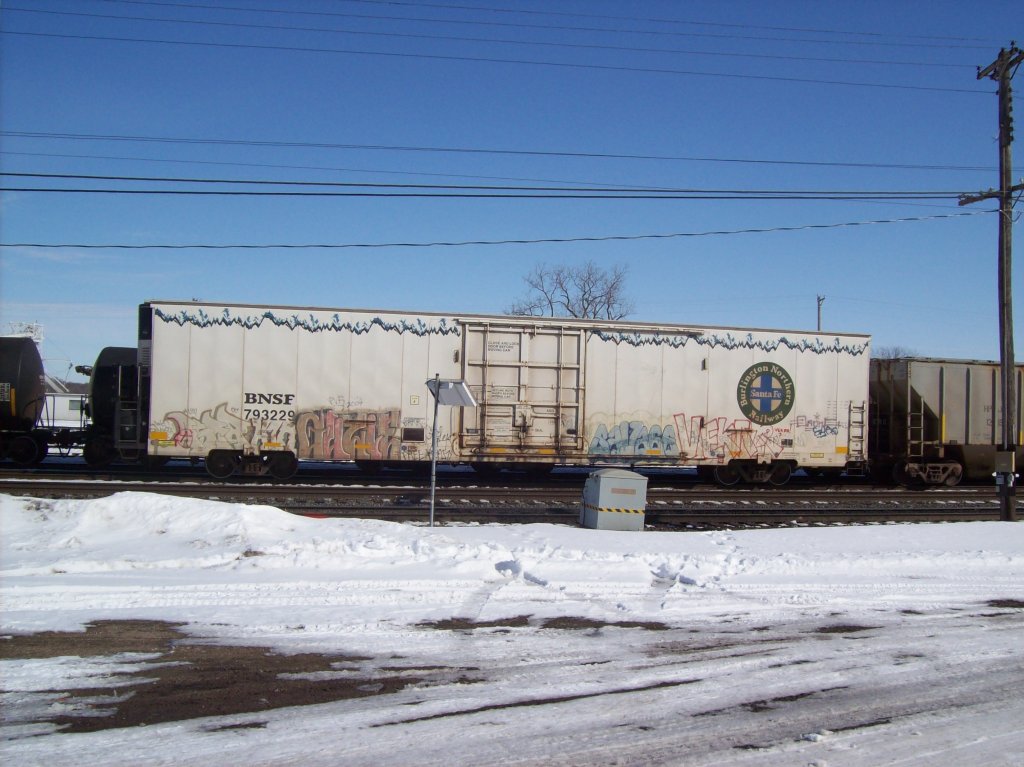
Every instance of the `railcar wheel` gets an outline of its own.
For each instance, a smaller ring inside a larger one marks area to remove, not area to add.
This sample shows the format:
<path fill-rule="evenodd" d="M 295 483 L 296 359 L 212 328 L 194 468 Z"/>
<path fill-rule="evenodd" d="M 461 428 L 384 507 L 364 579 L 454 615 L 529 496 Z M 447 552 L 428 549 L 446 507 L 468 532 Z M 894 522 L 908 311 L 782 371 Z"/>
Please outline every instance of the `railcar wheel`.
<path fill-rule="evenodd" d="M 963 467 L 959 463 L 955 463 L 950 466 L 950 472 L 944 481 L 944 485 L 948 487 L 954 487 L 960 484 L 963 476 Z"/>
<path fill-rule="evenodd" d="M 209 475 L 216 479 L 225 479 L 231 476 L 235 471 L 238 465 L 238 455 L 230 451 L 216 450 L 210 452 L 205 459 L 205 466 Z"/>
<path fill-rule="evenodd" d="M 40 447 L 38 442 L 31 436 L 22 434 L 11 441 L 8 452 L 10 459 L 20 466 L 28 466 L 40 461 Z"/>
<path fill-rule="evenodd" d="M 900 486 L 910 489 L 920 489 L 925 487 L 925 483 L 921 477 L 916 475 L 911 475 L 907 461 L 902 461 L 894 465 L 893 470 L 893 481 Z"/>
<path fill-rule="evenodd" d="M 269 455 L 268 462 L 268 471 L 275 479 L 285 480 L 289 479 L 295 475 L 299 466 L 298 461 L 294 453 L 288 452 L 276 452 Z"/>
<path fill-rule="evenodd" d="M 771 486 L 780 487 L 786 485 L 791 478 L 793 469 L 791 464 L 787 462 L 779 462 L 772 467 L 767 477 L 767 481 Z"/>
<path fill-rule="evenodd" d="M 101 467 L 109 465 L 117 455 L 111 439 L 105 436 L 100 436 L 87 440 L 83 449 L 83 456 L 86 463 L 92 467 Z"/>
<path fill-rule="evenodd" d="M 724 466 L 716 466 L 714 469 L 714 479 L 717 484 L 726 487 L 731 487 L 736 485 L 741 481 L 742 477 L 739 471 L 734 467 L 729 464 Z"/>
<path fill-rule="evenodd" d="M 529 477 L 539 479 L 546 477 L 554 470 L 554 464 L 536 463 L 519 463 L 512 466 L 512 471 L 524 473 Z"/>
<path fill-rule="evenodd" d="M 715 480 L 715 475 L 714 467 L 704 466 L 699 466 L 697 469 L 698 480 L 702 483 L 713 483 Z"/>
<path fill-rule="evenodd" d="M 892 479 L 894 483 L 901 486 L 908 487 L 911 485 L 911 479 L 904 462 L 899 462 L 892 467 Z"/>

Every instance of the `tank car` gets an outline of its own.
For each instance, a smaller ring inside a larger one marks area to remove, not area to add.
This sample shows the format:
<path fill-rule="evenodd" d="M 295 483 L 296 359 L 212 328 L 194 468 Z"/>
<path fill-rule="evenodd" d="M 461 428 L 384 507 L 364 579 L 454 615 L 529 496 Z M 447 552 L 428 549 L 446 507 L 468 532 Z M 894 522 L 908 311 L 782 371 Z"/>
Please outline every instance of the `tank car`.
<path fill-rule="evenodd" d="M 989 480 L 995 468 L 996 452 L 1001 440 L 1001 403 L 998 362 L 905 357 L 893 359 L 873 359 L 870 366 L 871 432 L 869 447 L 873 473 L 881 480 L 893 479 L 901 484 L 956 485 L 963 479 Z M 1016 374 L 1019 417 L 1022 367 L 1018 365 Z M 1018 447 L 1016 465 L 1021 466 L 1023 454 Z M 1020 434 L 1019 421 L 1015 433 Z"/>
<path fill-rule="evenodd" d="M 140 305 L 137 361 L 128 353 L 109 367 L 109 383 L 94 382 L 94 398 L 107 397 L 109 409 L 93 404 L 96 433 L 86 453 L 95 461 L 137 457 L 202 459 L 210 475 L 223 478 L 237 472 L 290 477 L 304 460 L 353 462 L 367 468 L 429 462 L 433 407 L 426 381 L 435 377 L 466 381 L 478 404 L 472 408 L 441 408 L 438 425 L 440 462 L 471 465 L 482 472 L 506 467 L 545 469 L 558 465 L 695 466 L 721 483 L 756 482 L 784 483 L 797 468 L 836 472 L 862 468 L 866 462 L 869 336 L 562 319 L 153 301 Z"/>
<path fill-rule="evenodd" d="M 43 411 L 45 390 L 43 363 L 33 338 L 17 336 L 0 337 L 0 457 L 8 458 L 21 465 L 29 465 L 39 462 L 46 456 L 48 447 L 48 434 L 36 426 Z"/>

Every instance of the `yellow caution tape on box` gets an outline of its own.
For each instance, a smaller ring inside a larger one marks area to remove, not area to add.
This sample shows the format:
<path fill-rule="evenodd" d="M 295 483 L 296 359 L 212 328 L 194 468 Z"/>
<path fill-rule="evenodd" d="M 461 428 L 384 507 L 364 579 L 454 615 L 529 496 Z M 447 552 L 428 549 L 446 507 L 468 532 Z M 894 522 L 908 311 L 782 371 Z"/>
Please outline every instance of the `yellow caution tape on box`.
<path fill-rule="evenodd" d="M 596 507 L 588 504 L 584 504 L 584 508 L 593 511 L 607 513 L 620 513 L 641 514 L 645 514 L 645 509 L 610 508 L 602 507 Z"/>

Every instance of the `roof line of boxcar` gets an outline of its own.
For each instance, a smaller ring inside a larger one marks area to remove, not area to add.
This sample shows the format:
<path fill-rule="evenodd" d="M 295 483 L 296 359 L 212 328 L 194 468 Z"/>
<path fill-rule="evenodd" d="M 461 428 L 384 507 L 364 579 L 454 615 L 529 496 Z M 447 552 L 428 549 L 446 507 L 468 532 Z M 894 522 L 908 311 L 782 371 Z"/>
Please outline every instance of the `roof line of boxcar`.
<path fill-rule="evenodd" d="M 826 330 L 810 330 L 710 325 L 692 325 L 635 321 L 591 319 L 568 317 L 487 314 L 370 308 L 278 305 L 232 302 L 148 299 L 142 303 L 148 305 L 170 305 L 186 307 L 208 307 L 212 306 L 224 308 L 274 311 L 376 314 L 434 317 L 461 320 L 473 320 L 523 324 L 540 322 L 585 328 L 610 328 L 620 331 L 637 330 L 648 333 L 664 332 L 695 335 L 711 330 L 768 333 L 787 333 L 814 336 L 844 337 L 870 339 L 871 335 L 866 333 Z"/>
<path fill-rule="evenodd" d="M 971 358 L 930 357 L 925 356 L 901 356 L 897 357 L 893 357 L 873 358 L 879 362 L 919 362 L 930 363 L 953 364 L 980 365 L 992 365 L 997 366 L 1001 363 L 997 360 L 987 360 Z M 1024 369 L 1024 361 L 1014 365 L 1019 369 Z"/>

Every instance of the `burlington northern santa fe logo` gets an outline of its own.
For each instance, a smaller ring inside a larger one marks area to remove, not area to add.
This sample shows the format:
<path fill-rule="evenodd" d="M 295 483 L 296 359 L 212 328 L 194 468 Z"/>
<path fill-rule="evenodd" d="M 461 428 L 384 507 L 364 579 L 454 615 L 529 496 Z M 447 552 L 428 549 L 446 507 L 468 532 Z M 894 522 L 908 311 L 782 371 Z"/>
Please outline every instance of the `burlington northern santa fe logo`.
<path fill-rule="evenodd" d="M 737 390 L 737 400 L 742 413 L 752 422 L 759 425 L 772 425 L 780 422 L 791 412 L 795 399 L 795 387 L 792 378 L 785 369 L 775 363 L 765 362 L 750 366 L 740 378 Z"/>

